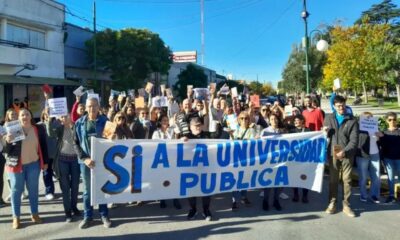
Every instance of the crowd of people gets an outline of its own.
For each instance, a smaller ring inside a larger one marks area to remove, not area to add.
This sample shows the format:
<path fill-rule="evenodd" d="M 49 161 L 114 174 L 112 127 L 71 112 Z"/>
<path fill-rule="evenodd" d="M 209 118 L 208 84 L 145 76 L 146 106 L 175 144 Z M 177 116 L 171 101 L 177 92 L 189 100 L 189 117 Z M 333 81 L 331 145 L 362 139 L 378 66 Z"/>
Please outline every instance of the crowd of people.
<path fill-rule="evenodd" d="M 11 193 L 9 197 L 13 219 L 12 228 L 17 229 L 21 227 L 20 219 L 21 198 L 28 196 L 31 212 L 31 218 L 34 223 L 42 223 L 39 213 L 39 179 L 41 170 L 45 187 L 45 199 L 50 200 L 54 199 L 54 176 L 59 180 L 66 222 L 72 222 L 73 218 L 83 218 L 78 227 L 82 229 L 90 227 L 93 221 L 93 207 L 90 200 L 91 180 L 91 168 L 95 167 L 95 159 L 91 158 L 90 137 L 102 138 L 107 121 L 114 123 L 116 127 L 110 139 L 180 139 L 184 141 L 191 139 L 210 139 L 245 140 L 275 135 L 316 131 L 325 131 L 328 140 L 327 159 L 329 174 L 329 193 L 326 213 L 332 214 L 337 212 L 338 192 L 338 185 L 343 183 L 343 211 L 347 216 L 356 217 L 350 203 L 352 174 L 355 160 L 358 172 L 360 191 L 360 201 L 379 203 L 381 198 L 380 187 L 381 161 L 388 174 L 389 195 L 384 202 L 396 202 L 394 194 L 395 181 L 400 172 L 400 148 L 400 131 L 397 125 L 397 114 L 388 111 L 385 118 L 388 128 L 382 132 L 371 132 L 361 131 L 357 120 L 346 103 L 346 99 L 339 95 L 332 96 L 331 102 L 332 114 L 324 114 L 317 96 L 306 96 L 301 104 L 295 105 L 295 99 L 289 97 L 286 102 L 286 107 L 279 102 L 259 106 L 259 103 L 251 101 L 249 96 L 239 98 L 228 93 L 226 95 L 209 88 L 209 99 L 196 97 L 192 89 L 188 90 L 187 97 L 180 103 L 172 96 L 168 96 L 167 106 L 156 106 L 152 104 L 150 91 L 146 94 L 149 101 L 143 106 L 136 106 L 134 97 L 119 95 L 110 97 L 107 106 L 101 107 L 98 97 L 88 97 L 83 105 L 81 97 L 77 97 L 70 114 L 56 118 L 49 117 L 49 110 L 46 106 L 40 117 L 40 122 L 36 123 L 28 106 L 8 109 L 3 122 L 19 121 L 25 135 L 25 140 L 14 142 L 12 135 L 7 133 L 1 134 L 0 155 L 0 207 L 8 205 L 1 197 L 4 185 L 8 186 Z M 270 206 L 279 211 L 283 210 L 280 199 L 291 198 L 295 202 L 309 203 L 308 190 L 294 188 L 284 192 L 282 188 L 265 188 L 261 193 L 263 199 L 261 209 L 269 212 Z M 241 205 L 251 206 L 246 190 L 232 192 L 232 211 L 238 211 Z M 213 196 L 203 196 L 201 200 L 204 219 L 213 220 L 210 208 Z M 101 204 L 98 208 L 104 227 L 108 228 L 113 225 L 109 217 L 109 205 Z M 197 213 L 196 197 L 190 197 L 187 219 L 193 219 Z M 80 178 L 83 186 L 83 217 L 78 207 L 78 201 Z M 181 202 L 177 199 L 173 199 L 174 208 L 181 209 Z M 166 200 L 160 200 L 160 207 L 165 208 L 167 204 Z M 368 192 L 367 178 L 371 177 L 371 185 Z M 366 112 L 362 114 L 370 118 L 372 113 Z M 270 203 L 270 191 L 274 192 Z M 8 175 L 3 178 L 4 168 Z M 45 94 L 46 101 L 50 95 Z"/>

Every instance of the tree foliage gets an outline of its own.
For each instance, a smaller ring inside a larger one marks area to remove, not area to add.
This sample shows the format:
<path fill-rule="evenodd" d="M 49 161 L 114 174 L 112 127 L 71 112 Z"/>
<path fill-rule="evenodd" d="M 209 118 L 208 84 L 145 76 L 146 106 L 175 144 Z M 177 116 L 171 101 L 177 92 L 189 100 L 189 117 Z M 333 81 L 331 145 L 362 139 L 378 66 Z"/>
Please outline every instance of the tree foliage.
<path fill-rule="evenodd" d="M 283 70 L 282 75 L 283 80 L 280 84 L 280 88 L 287 92 L 293 93 L 306 91 L 306 73 L 304 68 L 305 64 L 305 52 L 300 46 L 294 45 L 292 51 L 286 64 Z M 309 74 L 310 83 L 311 89 L 315 89 L 319 86 L 323 76 L 322 72 L 322 68 L 326 61 L 326 57 L 324 53 L 318 51 L 312 44 L 309 50 L 309 63 L 311 68 Z"/>
<path fill-rule="evenodd" d="M 189 64 L 178 76 L 178 80 L 174 86 L 174 90 L 177 91 L 178 94 L 177 94 L 180 99 L 183 99 L 187 97 L 187 85 L 192 85 L 194 89 L 195 88 L 206 88 L 208 84 L 208 80 L 206 75 L 204 73 L 203 69 L 202 69 L 198 67 L 193 64 Z"/>
<path fill-rule="evenodd" d="M 337 26 L 333 28 L 331 32 L 333 43 L 330 47 L 327 53 L 328 58 L 323 70 L 324 75 L 323 86 L 327 89 L 331 89 L 333 85 L 333 80 L 337 78 L 341 79 L 342 88 L 346 89 L 361 90 L 362 86 L 364 89 L 379 85 L 381 82 L 381 76 L 382 72 L 376 59 L 376 52 L 385 42 L 385 37 L 388 33 L 389 27 L 387 24 L 375 25 L 368 23 L 367 17 L 363 23 L 348 27 Z"/>
<path fill-rule="evenodd" d="M 94 40 L 96 36 L 97 62 L 97 68 L 108 69 L 112 71 L 113 87 L 117 89 L 138 88 L 142 87 L 146 78 L 153 72 L 158 72 L 166 75 L 172 62 L 170 49 L 166 47 L 159 35 L 147 30 L 129 28 L 117 31 L 109 29 L 99 32 L 91 39 L 86 42 L 86 46 L 88 50 L 88 54 L 91 61 L 94 59 L 94 52 L 93 48 Z"/>

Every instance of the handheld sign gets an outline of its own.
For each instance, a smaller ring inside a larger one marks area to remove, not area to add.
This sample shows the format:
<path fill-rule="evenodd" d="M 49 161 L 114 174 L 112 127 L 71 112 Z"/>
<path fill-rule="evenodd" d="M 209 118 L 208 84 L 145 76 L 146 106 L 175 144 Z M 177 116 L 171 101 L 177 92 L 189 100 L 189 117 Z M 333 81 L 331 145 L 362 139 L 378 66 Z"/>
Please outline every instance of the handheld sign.
<path fill-rule="evenodd" d="M 145 89 L 145 90 L 147 93 L 151 93 L 153 86 L 154 86 L 153 83 L 149 82 L 147 82 Z"/>
<path fill-rule="evenodd" d="M 160 87 L 161 92 L 161 96 L 164 96 L 166 88 L 165 84 L 161 84 Z"/>
<path fill-rule="evenodd" d="M 228 95 L 230 91 L 229 86 L 228 87 L 225 83 L 221 88 L 220 90 L 220 94 L 227 95 Z"/>
<path fill-rule="evenodd" d="M 335 89 L 340 89 L 341 87 L 341 82 L 339 78 L 336 78 L 334 81 L 334 85 Z"/>
<path fill-rule="evenodd" d="M 130 89 L 129 91 L 128 89 L 128 96 L 130 96 L 132 98 L 136 97 L 135 96 L 135 90 L 134 89 Z"/>
<path fill-rule="evenodd" d="M 362 115 L 361 114 L 359 122 L 360 130 L 362 131 L 366 131 L 371 133 L 375 133 L 378 132 L 378 118 L 376 117 L 374 117 Z"/>
<path fill-rule="evenodd" d="M 196 88 L 194 89 L 193 89 L 195 97 L 195 99 L 197 99 L 201 101 L 206 100 L 210 99 L 209 98 L 210 93 L 208 88 Z"/>
<path fill-rule="evenodd" d="M 11 143 L 14 143 L 25 139 L 25 135 L 21 124 L 19 120 L 14 120 L 16 121 L 7 122 L 4 126 L 7 132 L 8 135 L 9 133 L 12 137 Z"/>
<path fill-rule="evenodd" d="M 260 106 L 260 100 L 259 95 L 251 95 L 250 97 L 250 101 L 253 103 L 254 107 L 259 108 Z"/>
<path fill-rule="evenodd" d="M 168 88 L 164 91 L 166 91 L 166 94 L 168 98 L 173 98 L 173 94 L 171 89 L 169 88 Z"/>
<path fill-rule="evenodd" d="M 144 88 L 140 88 L 139 90 L 138 88 L 138 93 L 140 97 L 145 97 L 146 93 L 146 92 Z"/>
<path fill-rule="evenodd" d="M 237 87 L 233 87 L 232 89 L 231 87 L 231 94 L 233 98 L 238 97 L 238 94 Z"/>
<path fill-rule="evenodd" d="M 116 96 L 120 95 L 120 92 L 115 90 L 111 89 L 110 94 L 110 99 L 112 97 L 116 97 Z"/>
<path fill-rule="evenodd" d="M 110 122 L 112 121 L 107 121 L 104 128 L 102 136 L 107 139 L 112 139 L 112 138 L 115 133 L 117 127 L 116 123 Z"/>
<path fill-rule="evenodd" d="M 139 98 L 135 98 L 135 107 L 138 108 L 144 108 L 145 106 L 145 102 L 144 97 L 137 97 Z"/>
<path fill-rule="evenodd" d="M 59 117 L 68 115 L 67 101 L 66 97 L 62 97 L 64 98 L 58 98 L 48 99 L 49 115 L 51 117 Z"/>
<path fill-rule="evenodd" d="M 82 86 L 79 87 L 73 91 L 74 95 L 77 95 L 75 96 L 79 97 L 85 94 L 85 88 Z"/>
<path fill-rule="evenodd" d="M 285 112 L 285 116 L 292 116 L 293 109 L 292 105 L 285 105 L 284 112 Z"/>
<path fill-rule="evenodd" d="M 168 107 L 168 101 L 167 97 L 163 97 L 157 96 L 153 98 L 152 99 L 152 106 L 155 107 L 160 107 L 158 108 L 164 107 Z"/>

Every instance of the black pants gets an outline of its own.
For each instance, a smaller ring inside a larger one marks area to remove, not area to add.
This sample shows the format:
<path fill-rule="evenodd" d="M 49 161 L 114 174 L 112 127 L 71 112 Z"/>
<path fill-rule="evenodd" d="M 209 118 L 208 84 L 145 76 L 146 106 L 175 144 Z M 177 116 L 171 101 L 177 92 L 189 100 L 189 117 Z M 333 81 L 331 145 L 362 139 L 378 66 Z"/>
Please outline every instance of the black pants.
<path fill-rule="evenodd" d="M 208 211 L 210 206 L 211 198 L 210 196 L 204 196 L 206 197 L 201 197 L 202 201 L 203 209 L 203 211 Z M 189 204 L 192 209 L 196 209 L 197 198 L 195 197 L 190 197 L 192 198 L 188 198 Z"/>
<path fill-rule="evenodd" d="M 3 174 L 4 174 L 5 163 L 6 161 L 3 155 L 3 154 L 0 153 L 0 202 L 2 199 L 4 183 L 4 178 Z"/>

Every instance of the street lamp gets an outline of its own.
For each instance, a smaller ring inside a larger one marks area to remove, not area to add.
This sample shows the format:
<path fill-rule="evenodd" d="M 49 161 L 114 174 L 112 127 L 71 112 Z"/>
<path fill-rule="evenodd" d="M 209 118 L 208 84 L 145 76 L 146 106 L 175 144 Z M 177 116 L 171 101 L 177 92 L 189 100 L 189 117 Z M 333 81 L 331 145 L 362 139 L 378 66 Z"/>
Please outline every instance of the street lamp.
<path fill-rule="evenodd" d="M 307 11 L 306 4 L 306 0 L 303 0 L 303 10 L 301 13 L 301 17 L 303 18 L 305 26 L 305 36 L 304 40 L 303 45 L 305 48 L 305 56 L 306 64 L 305 68 L 306 74 L 306 78 L 307 94 L 311 93 L 310 92 L 310 79 L 309 74 L 310 68 L 308 56 L 309 42 L 309 37 L 312 33 L 316 31 L 321 33 L 322 36 L 322 32 L 318 30 L 314 30 L 310 32 L 309 36 L 308 31 L 307 18 L 311 15 Z M 325 51 L 327 50 L 329 46 L 328 42 L 322 39 L 320 39 L 317 44 L 316 47 L 318 51 Z"/>

